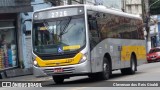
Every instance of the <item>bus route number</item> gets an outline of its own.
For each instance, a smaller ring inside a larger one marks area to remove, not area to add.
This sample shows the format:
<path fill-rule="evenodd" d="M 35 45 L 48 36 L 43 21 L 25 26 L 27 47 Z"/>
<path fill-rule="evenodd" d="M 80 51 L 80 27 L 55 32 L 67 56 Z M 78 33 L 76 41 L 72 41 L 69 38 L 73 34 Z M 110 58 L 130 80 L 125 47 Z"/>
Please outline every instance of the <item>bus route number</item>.
<path fill-rule="evenodd" d="M 51 15 L 52 13 L 52 18 L 59 17 L 63 17 L 68 15 L 67 12 L 68 11 L 62 11 L 58 12 L 52 12 Z"/>

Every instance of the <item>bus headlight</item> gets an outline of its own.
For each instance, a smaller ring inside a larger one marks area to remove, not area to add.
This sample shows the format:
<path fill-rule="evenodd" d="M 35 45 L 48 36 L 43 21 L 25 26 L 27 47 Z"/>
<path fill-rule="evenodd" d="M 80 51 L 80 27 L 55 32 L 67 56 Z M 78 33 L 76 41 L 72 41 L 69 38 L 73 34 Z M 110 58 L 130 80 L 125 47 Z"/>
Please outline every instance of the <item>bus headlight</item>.
<path fill-rule="evenodd" d="M 87 56 L 87 54 L 83 54 L 83 55 L 79 63 L 82 63 L 86 61 L 87 59 L 88 54 Z"/>
<path fill-rule="evenodd" d="M 38 67 L 38 62 L 33 58 L 32 57 L 33 63 L 33 65 L 37 67 Z"/>
<path fill-rule="evenodd" d="M 34 60 L 33 63 L 36 67 L 38 63 L 37 62 L 37 61 Z"/>

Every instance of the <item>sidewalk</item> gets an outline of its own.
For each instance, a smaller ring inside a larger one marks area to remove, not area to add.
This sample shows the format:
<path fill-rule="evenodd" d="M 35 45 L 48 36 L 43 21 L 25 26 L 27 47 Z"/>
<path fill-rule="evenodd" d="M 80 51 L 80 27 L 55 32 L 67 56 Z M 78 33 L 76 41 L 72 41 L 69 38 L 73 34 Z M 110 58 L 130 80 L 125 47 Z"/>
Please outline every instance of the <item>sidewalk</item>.
<path fill-rule="evenodd" d="M 28 75 L 24 76 L 21 76 L 8 78 L 0 79 L 0 81 L 47 81 L 52 80 L 52 77 L 50 76 L 40 77 L 36 77 L 33 75 Z"/>

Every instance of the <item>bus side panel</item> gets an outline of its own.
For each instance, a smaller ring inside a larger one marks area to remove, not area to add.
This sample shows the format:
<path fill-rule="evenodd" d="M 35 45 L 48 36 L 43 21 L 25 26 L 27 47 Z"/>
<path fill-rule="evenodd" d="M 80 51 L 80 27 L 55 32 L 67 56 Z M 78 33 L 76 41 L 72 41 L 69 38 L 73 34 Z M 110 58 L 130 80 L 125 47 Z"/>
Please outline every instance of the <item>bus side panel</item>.
<path fill-rule="evenodd" d="M 107 39 L 103 40 L 92 49 L 91 54 L 91 58 L 92 68 L 93 72 L 101 72 L 102 70 L 103 59 L 105 55 L 105 54 L 109 54 L 111 59 L 111 65 L 113 70 L 115 69 L 119 69 L 121 65 L 120 58 L 120 51 L 117 49 L 120 47 L 118 47 L 120 44 L 121 43 L 120 40 L 118 40 L 112 39 L 116 42 L 115 43 L 110 39 Z"/>
<path fill-rule="evenodd" d="M 146 61 L 146 49 L 145 44 L 146 44 L 145 40 L 141 40 L 127 39 L 114 39 L 112 38 L 108 39 L 108 44 L 110 44 L 110 46 L 118 47 L 118 50 L 113 50 L 115 54 L 116 53 L 120 53 L 115 55 L 120 55 L 116 57 L 119 57 L 119 59 L 114 61 L 112 68 L 115 69 L 125 68 L 130 67 L 130 62 L 131 54 L 134 52 L 136 56 L 137 60 L 137 65 L 140 65 L 145 63 Z M 117 68 L 117 64 L 119 66 L 119 60 L 121 64 L 119 68 L 118 66 Z M 112 57 L 114 57 L 112 53 L 111 56 Z M 111 58 L 114 59 L 116 58 Z M 113 63 L 113 60 L 112 61 Z"/>
<path fill-rule="evenodd" d="M 124 68 L 130 67 L 130 59 L 132 52 L 134 52 L 136 56 L 137 60 L 137 65 L 140 65 L 146 62 L 146 56 L 145 41 L 143 40 L 139 40 L 123 39 L 117 39 L 110 38 L 106 39 L 102 41 L 94 47 L 92 51 L 91 50 L 91 54 L 92 68 L 93 72 L 98 72 L 102 71 L 102 64 L 104 55 L 107 53 L 110 55 L 111 59 L 112 66 L 112 70 Z"/>
<path fill-rule="evenodd" d="M 141 40 L 136 40 L 138 41 L 132 40 L 131 39 L 130 44 L 126 45 L 122 45 L 121 57 L 121 61 L 124 62 L 124 67 L 130 67 L 130 61 L 132 52 L 133 53 L 135 53 L 137 61 L 137 65 L 140 65 L 145 63 L 146 61 L 146 52 L 145 45 L 141 45 L 143 44 L 143 41 Z"/>
<path fill-rule="evenodd" d="M 144 46 L 137 46 L 131 45 L 133 46 L 122 46 L 121 56 L 121 60 L 125 62 L 125 67 L 129 67 L 130 65 L 131 54 L 134 53 L 135 53 L 136 57 L 136 58 L 138 62 L 137 64 L 139 65 L 143 63 L 144 62 L 146 62 L 144 61 L 146 58 L 146 54 L 144 53 L 145 51 L 144 47 L 145 48 Z M 142 60 L 143 62 L 141 62 Z M 142 63 L 139 63 L 140 62 Z"/>

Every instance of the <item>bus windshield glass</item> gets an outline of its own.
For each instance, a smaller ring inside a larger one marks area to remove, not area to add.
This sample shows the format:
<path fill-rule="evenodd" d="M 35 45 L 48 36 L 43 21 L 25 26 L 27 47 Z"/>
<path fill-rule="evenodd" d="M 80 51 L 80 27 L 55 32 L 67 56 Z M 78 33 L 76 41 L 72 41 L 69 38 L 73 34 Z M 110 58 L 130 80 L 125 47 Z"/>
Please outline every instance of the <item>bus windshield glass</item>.
<path fill-rule="evenodd" d="M 64 18 L 46 20 L 35 22 L 34 21 L 33 28 L 33 48 L 34 52 L 36 52 L 40 54 L 52 54 L 67 53 L 76 51 L 81 49 L 85 44 L 85 23 L 84 16 L 78 15 L 77 16 L 63 17 Z"/>

